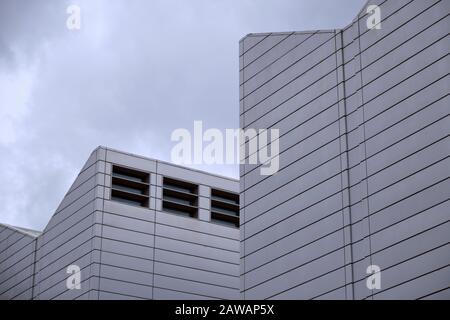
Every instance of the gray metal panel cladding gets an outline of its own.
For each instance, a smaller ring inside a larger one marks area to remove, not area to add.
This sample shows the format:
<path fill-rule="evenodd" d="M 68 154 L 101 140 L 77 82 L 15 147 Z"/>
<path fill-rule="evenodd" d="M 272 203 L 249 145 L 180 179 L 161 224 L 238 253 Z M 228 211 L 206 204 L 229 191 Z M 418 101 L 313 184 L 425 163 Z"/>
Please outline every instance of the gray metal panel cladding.
<path fill-rule="evenodd" d="M 274 176 L 261 176 L 257 165 L 241 165 L 241 296 L 247 299 L 260 298 L 285 299 L 409 299 L 428 298 L 449 299 L 450 232 L 449 194 L 450 172 L 450 111 L 449 104 L 450 2 L 443 0 L 424 1 L 414 0 L 388 1 L 379 0 L 368 2 L 351 24 L 341 30 L 262 34 L 251 34 L 240 41 L 240 122 L 242 128 L 276 128 L 280 130 L 280 169 Z M 381 289 L 369 290 L 366 285 L 368 265 L 378 265 L 381 269 Z M 381 29 L 368 29 L 366 7 L 372 4 L 378 5 L 381 11 Z"/>
<path fill-rule="evenodd" d="M 9 226 L 0 225 L 0 300 L 13 299 L 31 299 L 32 295 L 34 268 L 34 259 L 36 244 L 36 238 L 14 229 L 8 227 Z"/>
<path fill-rule="evenodd" d="M 237 181 L 105 148 L 100 146 L 91 155 L 41 235 L 35 238 L 0 225 L 0 299 L 176 299 L 234 299 L 239 297 L 239 229 L 209 222 L 210 196 L 210 187 L 235 192 L 239 190 Z M 188 180 L 199 185 L 199 195 L 201 199 L 202 220 L 160 211 L 162 176 Z M 111 200 L 111 174 L 113 165 L 124 166 L 150 173 L 150 198 L 149 207 L 136 207 Z M 67 290 L 66 282 L 69 275 L 66 271 L 69 265 L 78 265 L 81 270 L 81 289 Z"/>
<path fill-rule="evenodd" d="M 140 299 L 226 299 L 239 298 L 239 229 L 220 225 L 194 218 L 169 213 L 161 210 L 162 195 L 161 190 L 164 176 L 187 181 L 198 184 L 201 209 L 209 211 L 210 187 L 238 191 L 238 182 L 228 179 L 160 162 L 137 157 L 107 149 L 106 154 L 106 164 L 122 165 L 145 171 L 150 173 L 150 208 L 133 207 L 112 201 L 106 194 L 100 217 L 102 225 L 98 239 L 98 243 L 101 253 L 99 265 L 99 299 L 121 299 L 125 298 Z M 110 179 L 111 167 L 106 169 L 106 180 Z"/>

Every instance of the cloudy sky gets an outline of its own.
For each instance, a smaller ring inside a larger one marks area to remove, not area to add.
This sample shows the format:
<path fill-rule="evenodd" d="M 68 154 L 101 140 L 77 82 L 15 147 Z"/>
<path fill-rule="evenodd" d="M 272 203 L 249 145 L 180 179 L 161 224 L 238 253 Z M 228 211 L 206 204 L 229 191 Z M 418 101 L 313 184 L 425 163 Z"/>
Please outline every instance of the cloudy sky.
<path fill-rule="evenodd" d="M 60 0 L 0 0 L 0 222 L 37 229 L 43 229 L 89 155 L 98 144 L 167 161 L 174 143 L 170 139 L 171 132 L 178 128 L 193 129 L 193 120 L 202 120 L 205 128 L 238 128 L 238 41 L 247 33 L 340 28 L 348 24 L 367 0 L 113 0 L 64 1 Z M 81 8 L 81 29 L 77 31 L 66 29 L 67 7 L 73 3 Z M 196 166 L 200 169 L 234 177 L 238 176 L 237 166 L 210 166 Z"/>

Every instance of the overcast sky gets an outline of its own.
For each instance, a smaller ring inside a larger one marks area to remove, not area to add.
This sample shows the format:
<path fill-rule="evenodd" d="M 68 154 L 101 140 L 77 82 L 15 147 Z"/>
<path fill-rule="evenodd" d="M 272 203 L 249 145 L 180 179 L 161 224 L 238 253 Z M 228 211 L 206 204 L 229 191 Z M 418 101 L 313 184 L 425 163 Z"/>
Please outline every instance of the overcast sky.
<path fill-rule="evenodd" d="M 0 222 L 39 230 L 43 229 L 89 155 L 97 146 L 102 145 L 170 162 L 170 151 L 174 144 L 170 139 L 171 132 L 178 128 L 193 129 L 193 120 L 203 120 L 205 128 L 238 128 L 238 42 L 245 34 L 272 31 L 296 31 L 339 28 L 348 25 L 367 0 L 121 0 L 107 1 L 97 0 L 75 1 L 49 0 L 0 0 Z M 71 31 L 66 28 L 67 6 L 75 4 L 81 8 L 81 31 Z M 212 166 L 199 166 L 195 168 L 235 177 L 239 176 L 237 166 Z"/>

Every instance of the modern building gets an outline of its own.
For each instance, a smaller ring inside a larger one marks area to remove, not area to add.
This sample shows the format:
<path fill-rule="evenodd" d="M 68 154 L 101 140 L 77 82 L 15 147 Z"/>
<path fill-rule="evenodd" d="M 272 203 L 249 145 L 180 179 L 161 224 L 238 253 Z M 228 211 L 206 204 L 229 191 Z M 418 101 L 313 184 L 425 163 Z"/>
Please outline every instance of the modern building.
<path fill-rule="evenodd" d="M 240 41 L 240 124 L 243 129 L 280 129 L 279 171 L 272 175 L 262 176 L 258 165 L 241 165 L 239 181 L 101 147 L 93 152 L 43 232 L 0 224 L 0 299 L 378 299 L 450 299 L 450 17 L 450 0 L 370 0 L 345 29 L 299 32 L 251 34 Z M 73 288 L 73 280 L 80 275 L 80 289 Z M 382 23 L 373 25 L 378 12 Z"/>
<path fill-rule="evenodd" d="M 235 180 L 105 148 L 100 146 L 91 155 L 44 230 L 40 232 L 0 224 L 0 299 L 235 299 L 239 298 L 239 183 Z M 78 274 L 81 288 L 76 288 Z"/>
<path fill-rule="evenodd" d="M 271 176 L 261 176 L 257 165 L 243 165 L 241 169 L 241 297 L 247 299 L 450 299 L 450 76 L 450 0 L 370 0 L 345 29 L 298 32 L 249 34 L 240 41 L 240 122 L 243 129 L 280 129 L 279 171 Z M 381 24 L 372 24 L 380 13 Z M 381 287 L 375 287 L 379 274 Z"/>

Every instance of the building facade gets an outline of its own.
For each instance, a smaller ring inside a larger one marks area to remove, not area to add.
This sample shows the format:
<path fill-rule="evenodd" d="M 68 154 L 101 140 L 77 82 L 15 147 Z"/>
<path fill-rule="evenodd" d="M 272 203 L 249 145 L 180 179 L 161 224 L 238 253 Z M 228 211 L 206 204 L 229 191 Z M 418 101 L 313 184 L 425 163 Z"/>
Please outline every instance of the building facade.
<path fill-rule="evenodd" d="M 42 233 L 0 224 L 0 299 L 239 299 L 239 185 L 238 181 L 106 148 L 100 147 L 93 152 Z M 71 276 L 80 275 L 80 288 L 76 289 L 77 280 Z"/>
<path fill-rule="evenodd" d="M 301 32 L 250 34 L 240 41 L 240 124 L 243 129 L 280 129 L 279 171 L 271 176 L 260 175 L 259 165 L 241 165 L 240 182 L 230 179 L 102 147 L 93 152 L 43 232 L 0 224 L 0 299 L 378 299 L 450 299 L 450 57 L 450 0 L 371 0 L 345 29 Z M 377 9 L 366 10 L 370 5 L 378 5 L 381 24 L 370 27 Z M 80 288 L 71 288 L 69 278 L 80 275 Z M 370 281 L 374 272 L 379 278 L 380 288 Z"/>
<path fill-rule="evenodd" d="M 249 34 L 240 41 L 240 124 L 243 129 L 280 129 L 279 171 L 271 176 L 261 176 L 257 165 L 242 165 L 240 174 L 241 194 L 241 297 L 245 299 L 389 299 L 450 298 L 450 83 L 450 0 L 372 0 L 367 3 L 351 24 L 343 29 L 300 32 Z M 372 275 L 381 276 L 379 289 Z M 381 24 L 372 24 L 379 13 Z"/>

